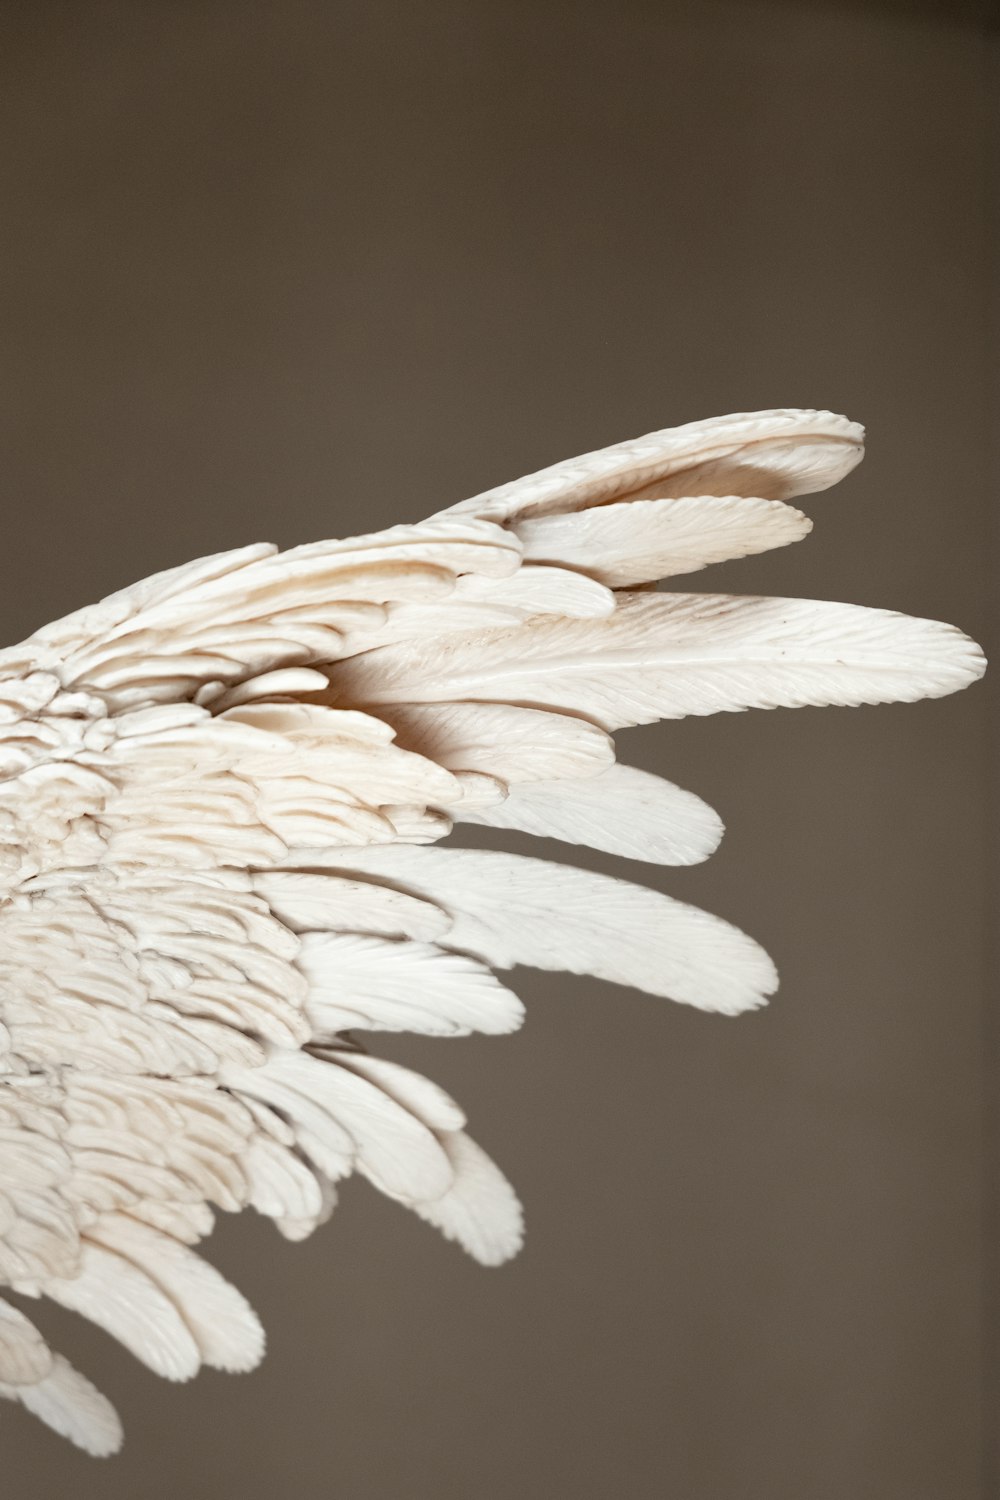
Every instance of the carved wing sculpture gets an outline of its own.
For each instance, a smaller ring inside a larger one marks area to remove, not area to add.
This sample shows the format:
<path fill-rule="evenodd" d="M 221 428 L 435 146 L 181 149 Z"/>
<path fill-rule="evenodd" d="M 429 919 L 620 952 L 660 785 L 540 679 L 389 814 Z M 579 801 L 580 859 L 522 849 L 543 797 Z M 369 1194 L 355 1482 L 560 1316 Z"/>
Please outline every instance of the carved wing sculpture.
<path fill-rule="evenodd" d="M 615 761 L 612 732 L 622 726 L 744 708 L 914 700 L 962 689 L 985 667 L 978 647 L 948 625 L 837 603 L 655 591 L 648 584 L 803 538 L 811 523 L 786 500 L 833 485 L 861 459 L 863 430 L 828 412 L 782 410 L 694 423 L 584 456 L 488 492 L 415 525 L 283 551 L 254 545 L 162 573 L 50 625 L 0 658 L 0 1283 L 26 1298 L 46 1296 L 100 1324 L 159 1375 L 184 1381 L 203 1365 L 246 1371 L 262 1357 L 263 1332 L 250 1306 L 192 1247 L 211 1231 L 215 1210 L 257 1209 L 291 1240 L 307 1235 L 331 1213 L 339 1180 L 356 1171 L 489 1265 L 505 1261 L 520 1246 L 521 1214 L 512 1187 L 466 1133 L 462 1109 L 426 1078 L 369 1053 L 354 1032 L 505 1033 L 521 1024 L 522 1004 L 496 973 L 520 964 L 589 974 L 725 1015 L 760 1006 L 778 982 L 768 955 L 734 926 L 646 887 L 519 855 L 441 846 L 456 821 L 520 830 L 651 862 L 682 865 L 705 859 L 722 835 L 718 816 L 692 793 Z M 19 1307 L 0 1299 L 0 1390 L 94 1455 L 116 1450 L 122 1431 L 111 1404 L 45 1342 Z"/>

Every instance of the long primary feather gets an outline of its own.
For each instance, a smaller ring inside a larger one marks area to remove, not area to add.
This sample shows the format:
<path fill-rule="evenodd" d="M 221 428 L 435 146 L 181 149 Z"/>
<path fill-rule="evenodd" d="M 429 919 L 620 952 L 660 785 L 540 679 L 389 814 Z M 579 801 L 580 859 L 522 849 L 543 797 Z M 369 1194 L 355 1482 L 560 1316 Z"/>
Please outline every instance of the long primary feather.
<path fill-rule="evenodd" d="M 519 964 L 591 975 L 708 1010 L 731 1014 L 760 1006 L 778 984 L 773 964 L 758 944 L 726 922 L 648 888 L 576 868 L 504 853 L 457 849 L 365 849 L 343 858 L 345 874 L 365 874 L 444 906 L 452 918 L 447 944 L 503 968 Z"/>
<path fill-rule="evenodd" d="M 406 695 L 415 703 L 446 700 L 509 702 L 535 708 L 581 713 L 607 730 L 656 720 L 758 707 L 876 703 L 942 696 L 968 685 L 981 673 L 982 653 L 953 627 L 885 611 L 835 603 L 702 594 L 648 595 L 624 595 L 612 619 L 600 622 L 540 619 L 518 627 L 454 640 L 444 637 L 432 647 L 404 644 L 350 659 L 330 669 L 332 698 L 376 707 Z"/>

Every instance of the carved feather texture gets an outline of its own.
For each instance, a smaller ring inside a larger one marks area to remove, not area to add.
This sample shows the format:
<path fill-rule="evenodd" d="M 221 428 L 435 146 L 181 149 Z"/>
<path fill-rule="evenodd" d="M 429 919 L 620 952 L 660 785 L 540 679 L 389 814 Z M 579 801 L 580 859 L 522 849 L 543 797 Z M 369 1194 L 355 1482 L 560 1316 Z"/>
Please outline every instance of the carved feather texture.
<path fill-rule="evenodd" d="M 783 705 L 903 701 L 955 691 L 983 671 L 979 649 L 949 626 L 834 603 L 627 590 L 802 538 L 811 523 L 786 500 L 836 483 L 862 456 L 862 429 L 827 412 L 774 411 L 693 423 L 590 454 L 493 490 L 420 524 L 286 551 L 255 545 L 166 571 L 51 625 L 0 655 L 0 1284 L 27 1298 L 46 1296 L 91 1318 L 158 1374 L 183 1381 L 203 1366 L 248 1370 L 262 1357 L 265 1337 L 253 1309 L 195 1250 L 221 1212 L 253 1207 L 295 1241 L 331 1214 L 339 1181 L 356 1172 L 490 1266 L 508 1259 L 521 1245 L 521 1207 L 502 1173 L 466 1133 L 464 1110 L 426 1078 L 370 1054 L 358 1034 L 405 1030 L 433 1036 L 510 1033 L 524 1020 L 522 1003 L 495 972 L 523 964 L 589 975 L 728 1016 L 764 1003 L 778 979 L 764 950 L 732 925 L 646 886 L 516 854 L 435 847 L 459 822 L 519 831 L 651 863 L 688 865 L 714 852 L 723 825 L 694 793 L 614 761 L 613 729 L 657 719 Z M 113 1453 L 122 1440 L 114 1409 L 12 1305 L 0 1299 L 0 1391 L 93 1455 Z"/>
<path fill-rule="evenodd" d="M 670 865 L 686 865 L 703 861 L 717 849 L 723 830 L 721 819 L 703 800 L 661 778 L 625 765 L 614 764 L 598 775 L 587 779 L 540 781 L 509 786 L 507 797 L 499 805 L 478 811 L 456 810 L 460 821 L 516 830 L 587 846 L 623 857 Z"/>

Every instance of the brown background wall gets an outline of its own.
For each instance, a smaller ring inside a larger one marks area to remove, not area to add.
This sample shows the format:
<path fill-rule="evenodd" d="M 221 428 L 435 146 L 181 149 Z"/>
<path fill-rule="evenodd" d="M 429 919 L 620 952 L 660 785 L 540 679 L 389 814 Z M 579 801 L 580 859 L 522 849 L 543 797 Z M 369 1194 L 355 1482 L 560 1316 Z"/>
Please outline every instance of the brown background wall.
<path fill-rule="evenodd" d="M 805 546 L 703 575 L 691 586 L 839 597 L 986 626 L 987 404 L 986 44 L 974 26 L 859 7 L 447 1 L 35 4 L 2 6 L 2 629 L 7 639 L 153 569 L 252 539 L 291 542 L 394 523 L 555 459 L 671 422 L 768 405 L 831 405 L 869 423 L 870 458 L 842 490 L 806 503 L 819 526 Z M 899 709 L 747 714 L 626 734 L 623 753 L 713 800 L 731 829 L 716 859 L 694 871 L 634 873 L 744 924 L 770 946 L 783 987 L 769 1011 L 727 1022 L 585 981 L 521 974 L 529 1024 L 512 1040 L 392 1044 L 452 1089 L 525 1196 L 528 1249 L 508 1270 L 486 1273 L 360 1186 L 312 1242 L 291 1248 L 251 1216 L 222 1226 L 211 1251 L 265 1315 L 271 1352 L 256 1376 L 166 1387 L 85 1326 L 50 1312 L 44 1322 L 123 1410 L 126 1453 L 103 1467 L 66 1449 L 12 1408 L 2 1410 L 4 1496 L 42 1500 L 69 1493 L 119 1500 L 281 1495 L 344 1500 L 970 1500 L 981 1493 L 981 1407 L 985 692 Z"/>

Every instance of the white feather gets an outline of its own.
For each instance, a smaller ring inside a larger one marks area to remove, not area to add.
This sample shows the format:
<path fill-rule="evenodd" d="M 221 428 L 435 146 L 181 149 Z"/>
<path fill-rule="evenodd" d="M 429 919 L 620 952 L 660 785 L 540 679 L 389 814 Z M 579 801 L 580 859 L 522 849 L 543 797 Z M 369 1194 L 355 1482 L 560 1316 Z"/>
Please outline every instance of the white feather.
<path fill-rule="evenodd" d="M 195 1339 L 174 1303 L 145 1272 L 127 1259 L 92 1243 L 83 1243 L 78 1276 L 50 1279 L 45 1286 L 46 1294 L 69 1309 L 77 1311 L 110 1333 L 155 1373 L 167 1379 L 183 1381 L 197 1373 L 202 1359 Z"/>
<path fill-rule="evenodd" d="M 323 1194 L 317 1177 L 297 1156 L 266 1136 L 260 1135 L 241 1157 L 250 1187 L 248 1203 L 259 1212 L 281 1222 L 308 1225 L 307 1234 L 321 1220 L 324 1208 Z"/>
<path fill-rule="evenodd" d="M 355 1027 L 373 1030 L 408 1030 L 430 1035 L 464 1035 L 474 1031 L 498 1035 L 518 1028 L 524 1013 L 520 1002 L 484 964 L 429 944 L 412 941 L 394 942 L 359 934 L 319 932 L 306 934 L 298 964 L 310 982 L 305 1012 L 317 1038 L 327 1038 L 338 1031 Z"/>
<path fill-rule="evenodd" d="M 30 1321 L 17 1309 L 0 1298 L 0 1382 L 9 1385 L 35 1384 L 49 1373 L 52 1363 L 52 1355 L 42 1336 Z"/>
<path fill-rule="evenodd" d="M 481 1264 L 495 1266 L 503 1263 L 519 1252 L 523 1237 L 523 1216 L 520 1204 L 510 1184 L 488 1156 L 465 1133 L 459 1132 L 441 1137 L 441 1143 L 451 1162 L 454 1176 L 451 1187 L 435 1201 L 412 1204 L 414 1210 L 448 1238 L 456 1241 Z"/>
<path fill-rule="evenodd" d="M 455 589 L 456 601 L 480 601 L 503 606 L 524 616 L 551 614 L 572 617 L 602 618 L 614 612 L 614 596 L 608 588 L 563 567 L 542 566 L 532 563 L 521 567 L 516 573 L 499 580 L 471 574 L 459 578 Z"/>
<path fill-rule="evenodd" d="M 347 1049 L 342 1047 L 323 1053 L 340 1067 L 355 1073 L 373 1084 L 435 1133 L 459 1131 L 466 1124 L 466 1117 L 460 1106 L 435 1083 L 410 1069 L 389 1060 L 372 1056 L 355 1048 Z"/>
<path fill-rule="evenodd" d="M 379 707 L 379 713 L 395 728 L 399 745 L 435 760 L 453 771 L 477 771 L 510 783 L 592 777 L 614 761 L 614 746 L 608 734 L 586 720 L 565 713 L 547 713 L 503 703 L 444 702 L 412 704 L 396 703 Z"/>
<path fill-rule="evenodd" d="M 755 498 L 703 496 L 675 499 L 637 500 L 521 521 L 516 528 L 527 558 L 569 565 L 614 588 L 696 572 L 712 563 L 757 553 L 797 541 L 809 533 L 813 524 L 804 514 L 780 502 Z"/>
<path fill-rule="evenodd" d="M 87 1229 L 87 1239 L 128 1260 L 147 1275 L 174 1304 L 194 1338 L 204 1364 L 227 1371 L 245 1371 L 257 1366 L 264 1352 L 264 1334 L 258 1318 L 241 1294 L 210 1265 L 178 1240 L 124 1214 L 105 1215 Z"/>
<path fill-rule="evenodd" d="M 372 1083 L 337 1063 L 301 1053 L 276 1054 L 265 1067 L 252 1070 L 228 1069 L 223 1076 L 232 1089 L 278 1105 L 289 1116 L 302 1148 L 328 1176 L 344 1175 L 337 1157 L 345 1150 L 340 1143 L 346 1138 L 349 1157 L 345 1169 L 353 1165 L 388 1195 L 408 1200 L 438 1197 L 451 1182 L 451 1168 L 434 1134 L 410 1112 Z M 330 1162 L 331 1132 L 335 1132 L 334 1160 Z"/>
<path fill-rule="evenodd" d="M 510 787 L 506 800 L 484 810 L 455 809 L 459 821 L 516 830 L 599 849 L 627 858 L 671 865 L 690 865 L 706 859 L 717 847 L 724 829 L 718 816 L 702 799 L 654 775 L 626 766 L 614 765 L 588 780 L 540 781 Z"/>
<path fill-rule="evenodd" d="M 858 424 L 826 411 L 776 410 L 715 418 L 666 429 L 567 460 L 464 501 L 442 514 L 483 516 L 513 522 L 527 515 L 554 514 L 625 498 L 651 498 L 680 495 L 748 495 L 780 500 L 825 489 L 849 473 L 863 457 L 864 429 Z"/>
<path fill-rule="evenodd" d="M 254 889 L 265 899 L 276 916 L 293 932 L 334 931 L 377 934 L 390 938 L 408 938 L 420 943 L 432 941 L 444 935 L 451 925 L 450 917 L 433 903 L 390 889 L 374 889 L 367 883 L 344 878 L 332 879 L 326 874 L 311 872 L 307 869 L 260 871 L 254 875 Z"/>
<path fill-rule="evenodd" d="M 585 714 L 606 729 L 670 718 L 760 707 L 874 703 L 942 696 L 969 684 L 986 666 L 979 648 L 951 626 L 880 610 L 827 602 L 718 596 L 623 594 L 615 615 L 606 621 L 539 620 L 513 630 L 488 632 L 468 640 L 441 639 L 435 646 L 386 648 L 340 664 L 331 672 L 331 688 L 345 700 L 375 706 L 396 701 L 437 702 L 449 699 L 503 701 Z"/>
<path fill-rule="evenodd" d="M 349 870 L 430 898 L 453 915 L 448 944 L 503 969 L 518 964 L 595 976 L 699 1007 L 732 1015 L 759 1006 L 776 987 L 777 977 L 770 959 L 756 943 L 730 924 L 647 888 L 575 868 L 495 851 L 395 848 L 362 850 L 350 856 Z"/>
<path fill-rule="evenodd" d="M 55 1355 L 50 1373 L 36 1384 L 14 1387 L 0 1386 L 0 1395 L 16 1399 L 54 1431 L 94 1457 L 106 1457 L 120 1450 L 123 1438 L 121 1422 L 111 1403 L 61 1356 Z"/>

